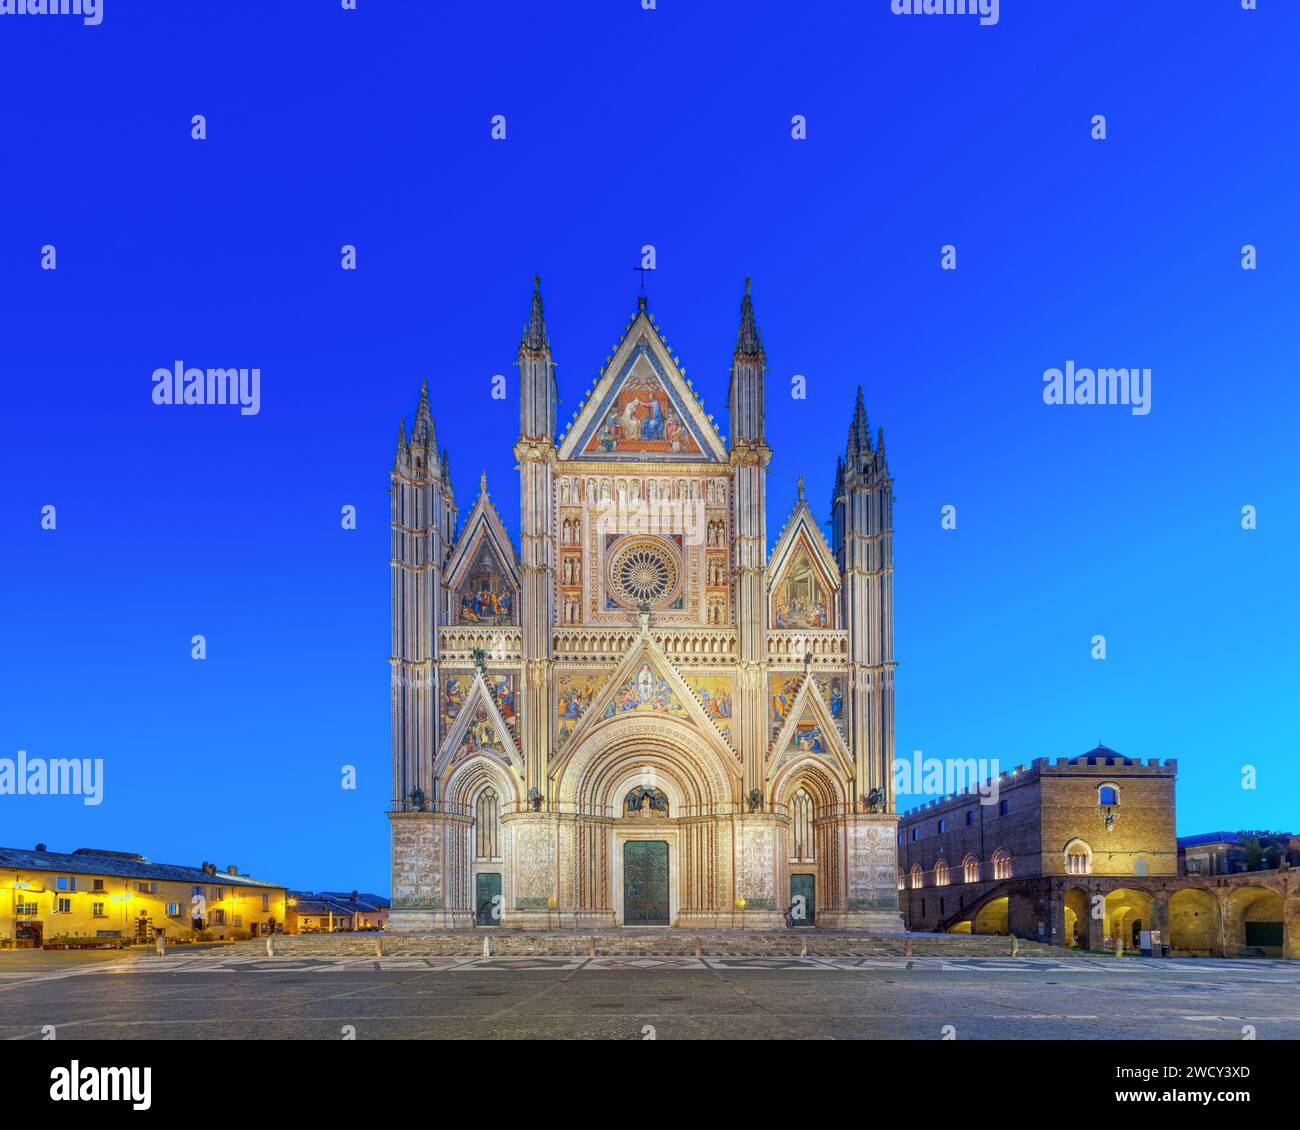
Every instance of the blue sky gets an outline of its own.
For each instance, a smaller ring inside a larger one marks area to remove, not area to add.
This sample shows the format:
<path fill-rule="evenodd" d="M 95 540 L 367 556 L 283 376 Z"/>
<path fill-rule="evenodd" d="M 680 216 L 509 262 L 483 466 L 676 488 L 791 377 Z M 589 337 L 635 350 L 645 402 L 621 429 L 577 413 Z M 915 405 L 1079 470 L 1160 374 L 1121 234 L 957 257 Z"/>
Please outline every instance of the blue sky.
<path fill-rule="evenodd" d="M 758 2 L 433 5 L 395 2 L 173 3 L 109 0 L 98 28 L 68 17 L 0 17 L 0 148 L 8 185 L 0 234 L 0 460 L 0 577 L 6 645 L 0 653 L 0 756 L 103 757 L 106 802 L 0 797 L 0 843 L 139 850 L 157 860 L 227 864 L 297 886 L 388 890 L 388 478 L 397 428 L 427 376 L 462 507 L 469 510 L 481 471 L 517 536 L 516 402 L 490 399 L 491 378 L 512 368 L 534 272 L 540 272 L 566 420 L 634 309 L 640 247 L 657 247 L 649 305 L 719 419 L 746 273 L 769 356 L 769 533 L 780 531 L 800 473 L 822 518 L 857 385 L 886 437 L 896 484 L 897 750 L 1018 762 L 1081 753 L 1100 740 L 1129 756 L 1179 759 L 1179 832 L 1297 824 L 1297 468 L 1297 42 L 1300 8 L 1276 0 L 1065 4 L 1004 0 L 996 27 L 959 17 L 894 17 L 886 0 L 802 6 Z M 176 362 L 262 369 L 262 412 L 154 406 L 150 373 Z M 1150 367 L 1153 411 L 1043 405 L 1042 372 L 1066 364 Z M 341 244 L 357 245 L 359 270 L 339 270 Z M 1259 270 L 1240 269 L 1244 243 L 1258 246 Z M 208 637 L 207 661 L 189 658 L 194 633 Z M 1241 530 L 1241 506 L 1258 507 L 1258 530 Z M 959 269 L 940 270 L 940 246 L 952 243 Z M 341 766 L 358 767 L 358 789 L 340 789 Z M 789 398 L 791 375 L 807 377 L 807 400 Z M 358 529 L 340 529 L 341 506 L 357 506 Z M 57 505 L 57 531 L 39 529 L 45 504 Z M 807 141 L 790 138 L 792 115 L 807 116 Z M 207 115 L 208 140 L 190 139 L 195 113 Z M 45 243 L 57 247 L 57 271 L 39 269 Z M 506 115 L 506 141 L 489 138 L 492 115 Z M 940 529 L 942 506 L 957 506 L 958 529 Z M 1107 636 L 1107 660 L 1089 658 L 1093 635 Z M 1096 113 L 1107 115 L 1107 140 L 1089 137 Z M 1258 788 L 1241 789 L 1242 766 L 1256 766 Z"/>

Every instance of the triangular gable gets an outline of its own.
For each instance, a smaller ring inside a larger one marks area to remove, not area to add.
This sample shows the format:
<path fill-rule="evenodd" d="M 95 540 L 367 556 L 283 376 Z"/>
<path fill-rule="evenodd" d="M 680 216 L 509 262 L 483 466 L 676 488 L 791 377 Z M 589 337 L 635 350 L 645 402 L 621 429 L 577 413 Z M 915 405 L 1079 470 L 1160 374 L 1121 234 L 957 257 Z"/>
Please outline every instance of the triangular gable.
<path fill-rule="evenodd" d="M 769 778 L 779 769 L 793 759 L 809 756 L 837 765 L 847 776 L 852 774 L 852 760 L 838 727 L 820 693 L 814 678 L 806 676 L 788 712 L 786 720 L 768 752 Z"/>
<path fill-rule="evenodd" d="M 696 728 L 704 739 L 735 762 L 736 757 L 707 716 L 692 692 L 651 636 L 644 633 L 632 647 L 582 716 L 562 750 L 552 759 L 551 770 L 555 776 L 592 731 L 603 724 L 625 718 L 644 716 L 676 719 Z"/>
<path fill-rule="evenodd" d="M 512 736 L 511 729 L 503 717 L 480 671 L 475 671 L 469 692 L 441 746 L 434 763 L 434 776 L 439 778 L 448 765 L 462 761 L 474 754 L 485 754 L 523 774 L 523 760 Z"/>
<path fill-rule="evenodd" d="M 805 500 L 801 495 L 779 539 L 769 565 L 769 623 L 772 628 L 802 630 L 837 627 L 840 578 L 836 560 Z"/>
<path fill-rule="evenodd" d="M 631 323 L 606 370 L 565 435 L 559 454 L 560 460 L 600 460 L 622 459 L 651 462 L 725 462 L 728 458 L 724 443 L 678 365 L 665 346 L 659 331 L 643 308 Z"/>
<path fill-rule="evenodd" d="M 452 596 L 451 621 L 456 624 L 519 625 L 519 603 L 520 581 L 512 545 L 494 506 L 483 489 L 447 561 L 446 576 Z"/>

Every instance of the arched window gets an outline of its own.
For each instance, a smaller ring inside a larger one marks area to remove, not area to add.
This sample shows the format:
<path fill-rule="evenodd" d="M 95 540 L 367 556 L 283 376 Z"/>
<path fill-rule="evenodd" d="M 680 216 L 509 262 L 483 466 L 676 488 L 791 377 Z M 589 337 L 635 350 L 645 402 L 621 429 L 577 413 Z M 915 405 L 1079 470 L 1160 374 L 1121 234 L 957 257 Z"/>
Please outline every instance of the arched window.
<path fill-rule="evenodd" d="M 1118 806 L 1119 802 L 1118 788 L 1112 784 L 1104 784 L 1098 787 L 1098 805 L 1105 807 L 1111 807 Z"/>
<path fill-rule="evenodd" d="M 493 859 L 500 857 L 499 844 L 499 806 L 498 797 L 494 790 L 489 787 L 481 792 L 475 804 L 475 859 Z"/>
<path fill-rule="evenodd" d="M 903 873 L 899 873 L 897 883 L 898 890 L 903 890 L 906 886 L 906 878 Z"/>
<path fill-rule="evenodd" d="M 998 849 L 992 857 L 993 867 L 993 876 L 995 880 L 1008 879 L 1012 877 L 1012 856 L 1003 849 Z"/>
<path fill-rule="evenodd" d="M 1145 877 L 1149 875 L 1149 863 L 1146 857 L 1142 856 L 1138 856 L 1134 861 L 1133 868 L 1134 875 L 1138 877 Z"/>
<path fill-rule="evenodd" d="M 920 888 L 923 883 L 923 872 L 919 865 L 914 864 L 911 870 L 911 886 L 914 888 Z"/>
<path fill-rule="evenodd" d="M 968 854 L 963 861 L 963 874 L 964 882 L 969 883 L 974 883 L 979 881 L 980 877 L 980 863 L 977 857 L 972 854 Z"/>
<path fill-rule="evenodd" d="M 949 868 L 945 860 L 941 858 L 935 863 L 935 886 L 942 886 L 948 885 L 949 881 Z"/>
<path fill-rule="evenodd" d="M 815 859 L 814 833 L 814 806 L 811 796 L 801 787 L 794 795 L 791 806 L 792 840 L 792 855 L 796 860 L 809 861 Z"/>
<path fill-rule="evenodd" d="M 1071 841 L 1067 846 L 1065 852 L 1065 865 L 1067 874 L 1076 875 L 1087 875 L 1091 873 L 1091 848 L 1081 840 L 1076 839 Z"/>

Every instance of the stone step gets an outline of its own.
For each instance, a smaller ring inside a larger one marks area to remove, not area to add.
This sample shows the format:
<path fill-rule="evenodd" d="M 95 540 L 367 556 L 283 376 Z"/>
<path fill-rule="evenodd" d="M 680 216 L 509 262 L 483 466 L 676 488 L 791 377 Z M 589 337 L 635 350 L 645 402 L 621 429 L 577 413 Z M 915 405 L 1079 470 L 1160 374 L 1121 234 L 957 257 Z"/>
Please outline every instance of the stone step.
<path fill-rule="evenodd" d="M 494 956 L 689 956 L 793 956 L 823 956 L 1010 957 L 1013 939 L 1001 936 L 959 935 L 872 935 L 809 931 L 686 932 L 680 931 L 631 932 L 622 930 L 605 932 L 475 931 L 387 934 L 322 934 L 278 936 L 273 939 L 275 956 L 375 956 L 377 943 L 382 945 L 382 956 L 457 957 L 481 956 L 488 938 Z M 212 952 L 219 956 L 266 956 L 266 938 L 238 943 Z M 1061 958 L 1070 952 L 1061 948 L 1017 939 L 1014 946 L 1019 955 Z"/>

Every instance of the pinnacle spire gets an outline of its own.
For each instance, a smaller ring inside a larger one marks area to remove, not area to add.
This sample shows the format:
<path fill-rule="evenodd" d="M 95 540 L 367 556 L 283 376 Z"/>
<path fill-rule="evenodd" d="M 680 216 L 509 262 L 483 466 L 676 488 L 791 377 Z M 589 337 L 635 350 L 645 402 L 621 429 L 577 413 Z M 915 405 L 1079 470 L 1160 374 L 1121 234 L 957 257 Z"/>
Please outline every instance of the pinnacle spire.
<path fill-rule="evenodd" d="M 737 354 L 762 356 L 764 352 L 759 331 L 755 320 L 751 297 L 751 276 L 746 276 L 744 293 L 741 306 L 741 318 L 736 349 Z"/>
<path fill-rule="evenodd" d="M 534 285 L 529 320 L 523 339 L 523 347 L 531 351 L 539 352 L 549 348 L 544 321 L 542 300 L 540 290 L 540 275 L 534 275 Z"/>
<path fill-rule="evenodd" d="M 427 379 L 421 379 L 421 390 L 414 422 L 411 433 L 411 444 L 422 446 L 430 450 L 436 450 L 436 435 L 429 404 Z"/>
<path fill-rule="evenodd" d="M 488 495 L 486 471 L 482 469 L 480 476 L 480 483 L 479 485 L 480 495 L 485 497 Z"/>
<path fill-rule="evenodd" d="M 397 444 L 396 457 L 396 461 L 400 463 L 406 452 L 406 445 L 405 420 L 403 416 L 399 428 L 399 438 Z"/>

